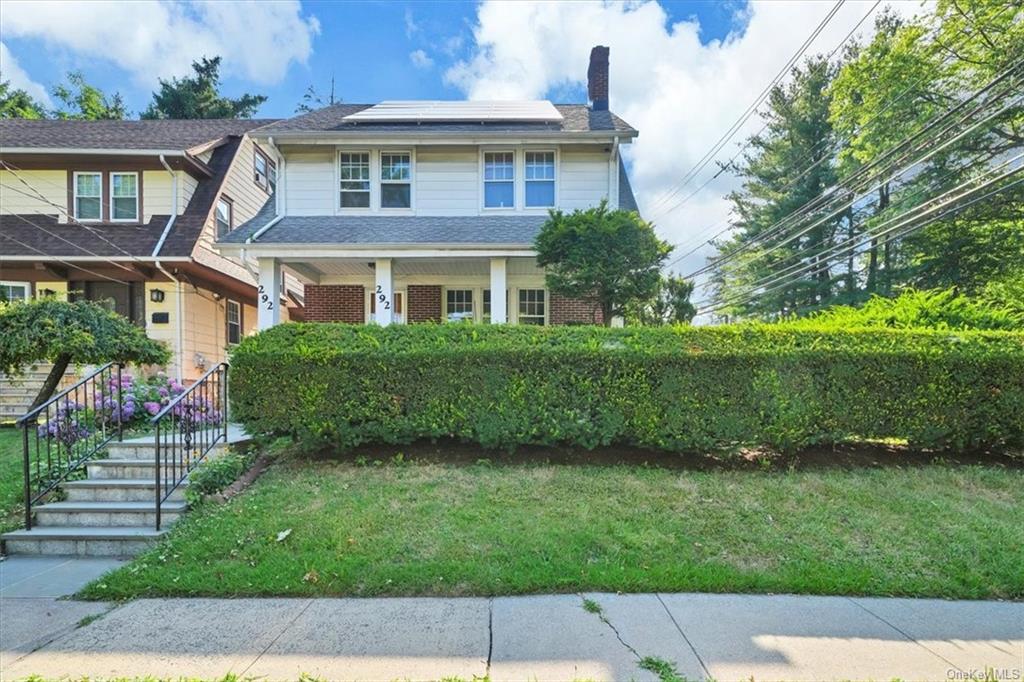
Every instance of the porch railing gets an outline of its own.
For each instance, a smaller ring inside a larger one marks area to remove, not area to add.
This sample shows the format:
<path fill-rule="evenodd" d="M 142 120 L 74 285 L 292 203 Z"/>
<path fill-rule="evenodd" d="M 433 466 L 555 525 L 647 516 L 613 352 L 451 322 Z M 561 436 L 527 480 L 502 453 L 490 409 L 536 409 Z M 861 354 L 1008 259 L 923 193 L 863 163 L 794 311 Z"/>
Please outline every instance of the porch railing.
<path fill-rule="evenodd" d="M 122 441 L 124 423 L 131 419 L 135 406 L 132 399 L 123 400 L 122 364 L 112 362 L 104 365 L 16 420 L 16 426 L 22 430 L 25 520 L 26 529 L 32 529 L 32 508 L 68 477 L 85 468 L 85 463 L 96 455 L 115 437 Z"/>
<path fill-rule="evenodd" d="M 161 506 L 206 456 L 215 445 L 228 440 L 228 416 L 227 379 L 228 363 L 218 363 L 150 419 L 155 431 L 155 503 L 156 531 L 161 529 Z"/>

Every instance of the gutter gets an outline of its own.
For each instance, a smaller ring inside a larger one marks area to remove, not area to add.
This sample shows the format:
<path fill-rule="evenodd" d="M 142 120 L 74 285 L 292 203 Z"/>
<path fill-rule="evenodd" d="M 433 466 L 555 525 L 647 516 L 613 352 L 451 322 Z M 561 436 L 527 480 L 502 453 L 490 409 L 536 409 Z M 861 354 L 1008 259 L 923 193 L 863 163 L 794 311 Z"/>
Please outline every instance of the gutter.
<path fill-rule="evenodd" d="M 160 153 L 159 161 L 171 176 L 172 182 L 172 213 L 159 240 L 154 249 L 152 256 L 156 268 L 175 283 L 176 302 L 177 306 L 176 323 L 176 341 L 177 350 L 176 377 L 179 383 L 182 381 L 183 375 L 184 351 L 183 326 L 184 309 L 183 302 L 183 288 L 181 280 L 176 277 L 166 270 L 160 260 L 159 254 L 176 220 L 178 209 L 179 194 L 178 189 L 178 178 L 167 162 L 164 155 Z"/>

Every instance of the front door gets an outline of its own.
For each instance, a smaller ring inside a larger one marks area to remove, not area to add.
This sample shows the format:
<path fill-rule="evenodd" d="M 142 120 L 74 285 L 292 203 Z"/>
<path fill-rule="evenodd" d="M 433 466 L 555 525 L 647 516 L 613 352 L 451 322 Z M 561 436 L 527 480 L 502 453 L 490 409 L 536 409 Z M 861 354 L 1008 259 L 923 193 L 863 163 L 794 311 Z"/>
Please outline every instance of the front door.
<path fill-rule="evenodd" d="M 393 292 L 394 302 L 392 316 L 393 323 L 398 324 L 406 324 L 405 302 L 406 294 L 405 290 L 396 290 Z M 377 301 L 372 291 L 367 291 L 368 301 L 366 319 L 366 323 L 374 323 Z"/>
<path fill-rule="evenodd" d="M 83 298 L 87 300 L 96 302 L 122 315 L 138 325 L 144 326 L 145 322 L 144 299 L 144 285 L 139 282 L 132 282 L 125 284 L 114 282 L 100 281 L 102 282 L 72 282 L 70 288 L 73 293 L 72 298 Z"/>

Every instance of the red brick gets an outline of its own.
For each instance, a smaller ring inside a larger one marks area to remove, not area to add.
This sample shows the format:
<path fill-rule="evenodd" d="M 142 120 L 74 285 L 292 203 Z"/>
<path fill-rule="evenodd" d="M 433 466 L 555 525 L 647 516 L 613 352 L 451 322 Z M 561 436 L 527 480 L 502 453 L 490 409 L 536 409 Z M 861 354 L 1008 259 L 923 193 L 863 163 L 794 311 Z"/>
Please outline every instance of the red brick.
<path fill-rule="evenodd" d="M 407 289 L 408 305 L 408 321 L 411 323 L 432 321 L 437 322 L 442 322 L 442 304 L 441 297 L 443 288 L 439 285 L 408 285 Z"/>
<path fill-rule="evenodd" d="M 570 323 L 603 325 L 603 314 L 599 307 L 591 301 L 570 298 L 551 293 L 550 299 L 549 324 L 554 325 L 562 325 Z"/>
<path fill-rule="evenodd" d="M 305 285 L 304 291 L 305 299 L 305 320 L 312 322 L 343 322 L 360 324 L 365 322 L 365 290 L 363 286 L 357 285 Z"/>

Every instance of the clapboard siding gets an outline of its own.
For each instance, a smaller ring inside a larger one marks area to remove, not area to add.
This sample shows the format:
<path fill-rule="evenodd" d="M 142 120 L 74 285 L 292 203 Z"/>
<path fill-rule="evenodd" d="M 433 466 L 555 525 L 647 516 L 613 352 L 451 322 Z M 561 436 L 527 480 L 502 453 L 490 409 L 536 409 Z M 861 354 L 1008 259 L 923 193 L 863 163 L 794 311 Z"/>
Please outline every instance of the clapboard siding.
<path fill-rule="evenodd" d="M 67 170 L 42 171 L 22 170 L 15 174 L 8 171 L 0 171 L 0 214 L 35 214 L 58 215 L 67 209 Z"/>
<path fill-rule="evenodd" d="M 569 210 L 589 207 L 595 205 L 608 195 L 608 154 L 599 152 L 585 152 L 563 151 L 561 155 L 560 173 L 559 202 L 561 208 Z"/>
<path fill-rule="evenodd" d="M 415 206 L 419 215 L 472 215 L 479 212 L 479 157 L 476 149 L 468 150 L 419 150 L 416 155 L 415 178 L 416 191 Z"/>
<path fill-rule="evenodd" d="M 326 153 L 308 153 L 288 155 L 286 161 L 286 202 L 290 215 L 330 215 L 334 214 L 335 194 L 334 180 L 335 175 L 333 151 Z"/>

